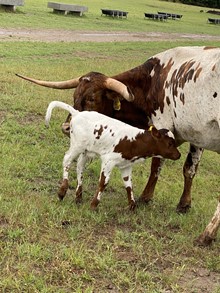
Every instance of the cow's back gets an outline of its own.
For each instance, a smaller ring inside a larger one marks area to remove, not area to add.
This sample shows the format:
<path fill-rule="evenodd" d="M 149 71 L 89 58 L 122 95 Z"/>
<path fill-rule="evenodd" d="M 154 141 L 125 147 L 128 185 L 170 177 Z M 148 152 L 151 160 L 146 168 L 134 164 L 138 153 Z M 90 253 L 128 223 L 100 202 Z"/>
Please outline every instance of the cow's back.
<path fill-rule="evenodd" d="M 177 140 L 181 143 L 185 141 L 189 141 L 197 146 L 220 152 L 220 133 L 219 129 L 220 107 L 220 93 L 219 89 L 220 79 L 220 48 L 204 47 L 178 47 L 156 55 L 152 58 L 158 58 L 160 66 L 160 80 L 163 80 L 163 92 L 157 96 L 161 106 L 156 111 L 156 115 L 153 115 L 153 121 L 157 128 L 165 127 L 170 129 L 175 132 Z M 156 77 L 157 72 L 151 71 L 152 80 Z"/>

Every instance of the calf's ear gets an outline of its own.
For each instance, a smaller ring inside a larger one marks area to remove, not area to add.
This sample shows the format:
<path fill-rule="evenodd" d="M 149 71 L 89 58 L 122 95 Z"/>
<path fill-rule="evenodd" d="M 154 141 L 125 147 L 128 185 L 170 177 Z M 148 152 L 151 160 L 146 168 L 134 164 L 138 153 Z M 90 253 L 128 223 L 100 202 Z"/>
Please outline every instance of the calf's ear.
<path fill-rule="evenodd" d="M 161 135 L 159 131 L 154 127 L 153 127 L 151 131 L 151 133 L 152 137 L 156 139 L 160 139 Z"/>

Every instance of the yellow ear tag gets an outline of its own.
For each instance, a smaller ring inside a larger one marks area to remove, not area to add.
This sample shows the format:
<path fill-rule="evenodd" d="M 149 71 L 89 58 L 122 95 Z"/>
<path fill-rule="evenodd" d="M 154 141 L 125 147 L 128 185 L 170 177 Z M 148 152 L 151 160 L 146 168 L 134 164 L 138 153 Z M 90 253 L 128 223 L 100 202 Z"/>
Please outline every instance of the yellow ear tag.
<path fill-rule="evenodd" d="M 150 133 L 154 127 L 154 125 L 151 125 L 148 130 Z"/>
<path fill-rule="evenodd" d="M 114 100 L 114 102 L 113 106 L 115 110 L 119 111 L 121 108 L 121 104 L 119 99 L 115 99 L 117 100 Z"/>

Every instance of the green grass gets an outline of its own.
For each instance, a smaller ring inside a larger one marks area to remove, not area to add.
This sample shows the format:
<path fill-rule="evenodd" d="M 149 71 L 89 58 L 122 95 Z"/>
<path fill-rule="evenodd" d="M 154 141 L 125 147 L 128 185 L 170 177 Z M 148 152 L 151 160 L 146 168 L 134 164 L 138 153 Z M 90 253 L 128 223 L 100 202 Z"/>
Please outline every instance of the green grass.
<path fill-rule="evenodd" d="M 167 161 L 162 172 L 156 190 L 154 201 L 147 206 L 141 206 L 133 213 L 128 212 L 126 194 L 118 170 L 114 170 L 108 188 L 104 194 L 97 213 L 90 211 L 89 204 L 97 186 L 100 164 L 99 160 L 92 161 L 86 168 L 84 183 L 84 200 L 81 206 L 76 206 L 73 199 L 76 182 L 75 163 L 70 174 L 72 187 L 63 202 L 59 202 L 56 194 L 62 174 L 62 158 L 70 142 L 61 134 L 60 127 L 67 114 L 58 110 L 54 111 L 49 130 L 44 127 L 44 115 L 49 102 L 56 99 L 72 103 L 72 90 L 58 91 L 35 86 L 16 77 L 15 73 L 51 80 L 65 80 L 93 70 L 111 75 L 131 68 L 143 62 L 152 55 L 169 48 L 182 45 L 215 45 L 220 46 L 220 42 L 193 41 L 171 42 L 76 43 L 0 42 L 0 70 L 1 74 L 0 91 L 0 155 L 1 159 L 0 182 L 0 292 L 29 292 L 60 293 L 73 292 L 84 293 L 97 292 L 162 293 L 168 292 L 181 293 L 220 292 L 219 282 L 220 265 L 219 250 L 220 236 L 209 249 L 203 249 L 193 246 L 193 239 L 200 234 L 209 221 L 216 207 L 219 190 L 219 158 L 217 154 L 206 151 L 193 185 L 193 205 L 188 215 L 179 215 L 174 212 L 183 188 L 182 168 L 187 151 L 187 144 L 181 146 L 182 157 L 178 162 Z M 112 30 L 121 28 L 118 24 L 126 26 L 125 30 L 134 31 L 139 27 L 134 21 L 147 5 L 142 2 L 134 7 L 131 2 L 127 1 L 129 16 L 128 20 L 114 20 L 98 16 L 99 26 L 90 21 L 97 18 L 97 7 L 107 7 L 111 2 L 90 2 L 89 13 L 81 19 L 72 17 L 57 16 L 49 13 L 43 1 L 26 1 L 26 5 L 15 14 L 1 13 L 1 26 L 12 27 L 58 28 L 58 20 L 61 28 L 80 29 L 74 25 L 82 25 L 81 29 L 107 29 L 102 23 L 110 22 Z M 150 171 L 150 159 L 143 164 L 135 166 L 133 172 L 134 191 L 136 196 L 140 196 Z M 178 4 L 154 1 L 149 8 L 154 12 L 159 4 L 168 11 L 199 11 L 198 7 L 183 6 Z M 140 25 L 141 29 L 162 30 L 171 24 L 141 21 L 147 26 Z M 188 29 L 186 13 L 180 23 L 184 32 Z M 197 30 L 206 33 L 202 26 L 198 18 Z M 125 3 L 117 3 L 117 8 L 124 8 Z M 206 25 L 214 30 L 218 27 Z M 129 17 L 134 11 L 136 17 Z"/>

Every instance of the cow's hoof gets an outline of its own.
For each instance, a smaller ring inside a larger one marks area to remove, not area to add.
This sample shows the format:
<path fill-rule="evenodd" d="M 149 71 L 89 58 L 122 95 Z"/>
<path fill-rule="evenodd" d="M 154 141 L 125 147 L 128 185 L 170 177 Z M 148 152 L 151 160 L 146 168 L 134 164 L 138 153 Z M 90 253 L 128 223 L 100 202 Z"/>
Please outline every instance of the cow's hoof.
<path fill-rule="evenodd" d="M 191 206 L 190 204 L 184 205 L 186 206 L 180 206 L 182 205 L 178 204 L 176 210 L 177 213 L 185 214 L 190 210 Z"/>
<path fill-rule="evenodd" d="M 198 238 L 193 241 L 195 242 L 193 242 L 195 246 L 205 247 L 209 247 L 213 242 L 214 240 L 215 242 L 215 238 L 209 237 L 211 236 L 201 234 Z"/>
<path fill-rule="evenodd" d="M 145 198 L 141 196 L 142 197 L 140 197 L 136 200 L 136 204 L 137 206 L 142 205 L 146 205 L 150 203 L 150 201 L 151 203 L 153 199 L 151 198 L 149 198 L 151 199 Z"/>

